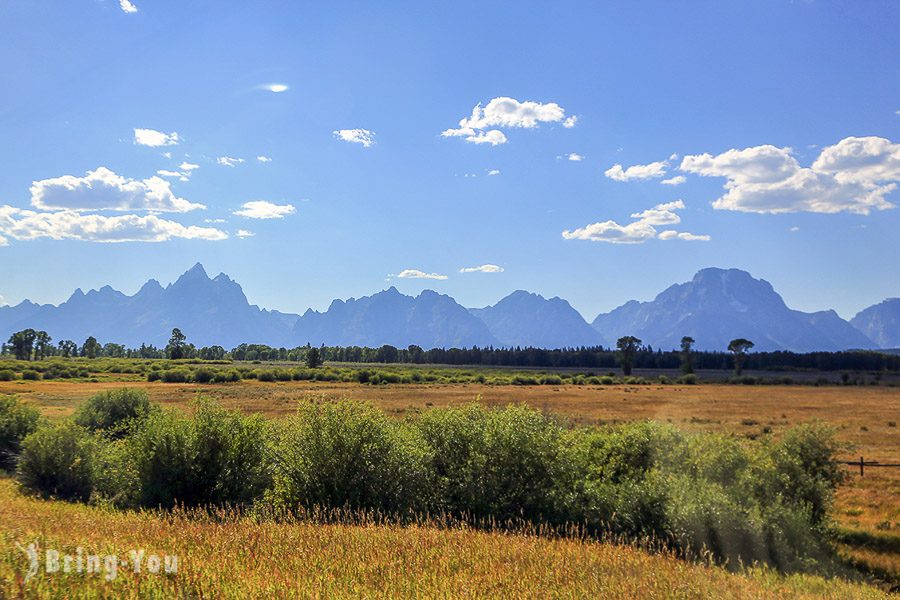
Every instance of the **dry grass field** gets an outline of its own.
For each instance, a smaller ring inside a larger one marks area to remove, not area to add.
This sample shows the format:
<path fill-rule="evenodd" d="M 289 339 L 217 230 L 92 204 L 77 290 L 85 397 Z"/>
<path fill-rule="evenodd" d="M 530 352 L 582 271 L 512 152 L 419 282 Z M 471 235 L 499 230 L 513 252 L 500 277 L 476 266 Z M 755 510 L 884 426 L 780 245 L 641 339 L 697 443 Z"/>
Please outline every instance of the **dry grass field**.
<path fill-rule="evenodd" d="M 215 398 L 225 406 L 276 417 L 292 413 L 298 400 L 313 395 L 368 400 L 398 418 L 434 406 L 459 405 L 477 400 L 487 405 L 526 404 L 583 425 L 650 419 L 670 422 L 683 429 L 723 431 L 749 437 L 780 433 L 786 428 L 816 419 L 836 426 L 839 439 L 847 444 L 846 458 L 900 463 L 900 433 L 896 425 L 900 411 L 900 387 L 685 385 L 537 386 L 497 386 L 473 384 L 421 384 L 385 385 L 299 381 L 267 383 L 252 380 L 226 384 L 174 384 L 101 380 L 97 381 L 0 381 L 0 394 L 14 394 L 38 406 L 50 418 L 69 415 L 80 402 L 98 391 L 128 385 L 145 389 L 160 404 L 185 408 L 199 395 Z M 520 595 L 523 577 L 535 583 L 534 592 L 568 589 L 563 595 L 605 595 L 612 589 L 627 597 L 705 596 L 703 584 L 688 591 L 662 575 L 668 569 L 701 569 L 691 576 L 727 591 L 715 595 L 724 598 L 745 586 L 750 592 L 735 597 L 767 597 L 784 595 L 788 581 L 771 582 L 762 574 L 743 580 L 662 557 L 649 558 L 635 551 L 575 542 L 554 542 L 522 538 L 509 545 L 502 537 L 471 532 L 437 533 L 427 530 L 377 530 L 366 550 L 359 546 L 354 561 L 371 551 L 374 557 L 354 565 L 328 567 L 328 576 L 303 592 L 329 596 L 339 583 L 363 593 L 380 594 L 395 585 L 407 596 L 444 586 L 466 596 L 495 584 L 498 595 Z M 848 466 L 848 481 L 839 491 L 833 516 L 840 528 L 854 536 L 838 547 L 844 555 L 894 579 L 900 574 L 900 469 L 868 469 L 864 478 Z M 319 533 L 298 524 L 293 529 L 263 528 L 257 534 L 234 527 L 228 541 L 237 544 L 241 536 L 268 535 L 280 538 L 294 534 L 306 544 L 320 544 L 333 535 L 332 543 L 360 544 L 358 529 L 335 527 Z M 414 551 L 415 543 L 424 543 L 425 555 L 403 559 L 404 569 L 421 569 L 414 588 L 385 562 Z M 188 528 L 203 541 L 189 543 L 201 555 L 217 542 L 206 536 L 225 535 L 227 526 L 193 525 Z M 59 517 L 68 510 L 83 516 L 93 509 L 55 507 L 51 504 L 27 504 Z M 653 574 L 619 585 L 616 578 L 648 568 Z M 501 567 L 491 561 L 502 561 L 505 579 L 488 582 L 491 571 Z M 258 565 L 253 585 L 265 585 L 265 565 Z M 460 561 L 455 569 L 427 564 L 428 560 Z M 558 553 L 558 566 L 551 557 L 543 566 L 537 557 L 543 552 Z M 486 548 L 503 549 L 491 559 L 483 552 Z M 395 556 L 389 554 L 391 543 L 405 549 Z M 319 547 L 316 560 L 333 561 Z M 471 585 L 462 573 L 473 568 Z M 56 536 L 65 532 L 65 524 L 60 522 Z M 1 509 L 0 520 L 8 518 L 8 509 Z M 11 499 L 10 483 L 3 493 Z M 8 521 L 0 526 L 8 533 Z M 461 557 L 449 558 L 456 551 Z"/>
<path fill-rule="evenodd" d="M 489 533 L 460 528 L 447 530 L 426 526 L 353 525 L 253 522 L 234 518 L 212 519 L 148 513 L 108 511 L 95 507 L 29 499 L 18 493 L 9 479 L 0 480 L 0 597 L 197 598 L 339 597 L 566 598 L 824 598 L 843 599 L 888 597 L 875 587 L 804 575 L 780 576 L 768 570 L 751 570 L 738 574 L 624 546 L 573 539 L 550 539 L 533 535 Z M 37 542 L 40 548 L 75 555 L 80 546 L 85 553 L 116 554 L 126 561 L 131 549 L 178 556 L 177 573 L 133 573 L 133 562 L 118 569 L 115 580 L 107 583 L 104 570 L 99 574 L 44 574 L 25 585 L 23 578 L 28 562 L 14 543 Z"/>

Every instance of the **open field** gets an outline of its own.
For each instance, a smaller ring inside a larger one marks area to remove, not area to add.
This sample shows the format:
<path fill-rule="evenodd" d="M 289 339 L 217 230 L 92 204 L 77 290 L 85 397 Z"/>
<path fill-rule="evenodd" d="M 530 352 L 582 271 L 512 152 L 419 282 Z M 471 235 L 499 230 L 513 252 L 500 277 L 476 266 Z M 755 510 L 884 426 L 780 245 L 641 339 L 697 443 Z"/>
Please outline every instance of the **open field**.
<path fill-rule="evenodd" d="M 354 383 L 299 381 L 265 383 L 253 379 L 224 384 L 168 384 L 141 380 L 126 383 L 146 390 L 153 400 L 167 406 L 186 408 L 199 395 L 215 398 L 224 406 L 279 417 L 292 413 L 298 401 L 309 396 L 343 397 L 369 401 L 396 417 L 418 413 L 425 408 L 464 404 L 476 400 L 495 407 L 521 402 L 580 424 L 612 423 L 647 419 L 670 422 L 682 429 L 698 431 L 720 431 L 748 437 L 779 433 L 789 427 L 816 419 L 838 427 L 838 438 L 847 444 L 846 457 L 900 463 L 900 439 L 896 423 L 900 408 L 900 388 L 880 386 L 743 386 L 712 384 L 698 385 L 542 385 L 538 386 L 459 384 L 366 385 Z M 895 579 L 900 571 L 900 469 L 869 469 L 862 479 L 848 466 L 849 479 L 839 491 L 833 517 L 847 535 L 838 547 L 845 555 Z M 38 406 L 51 419 L 70 414 L 79 403 L 98 391 L 122 387 L 124 382 L 100 378 L 96 381 L 0 381 L 0 394 L 14 394 Z M 443 540 L 429 529 L 402 532 L 379 530 L 378 536 L 402 536 L 435 537 L 432 543 L 449 547 L 463 541 Z M 569 582 L 574 595 L 604 593 L 604 583 L 588 579 Z M 564 552 L 610 552 L 606 547 L 591 545 L 570 549 L 567 542 L 540 541 Z M 382 573 L 376 583 L 361 581 L 359 589 L 377 593 L 378 585 L 397 585 L 390 573 Z M 679 593 L 657 581 L 647 584 L 664 596 Z M 500 594 L 515 595 L 518 591 L 513 581 L 496 588 Z M 760 598 L 772 593 L 763 585 L 758 592 Z M 552 577 L 576 577 L 561 570 Z M 353 530 L 339 527 L 335 530 L 349 536 Z M 464 533 L 470 539 L 490 534 Z M 481 540 L 468 542 L 477 545 L 494 543 Z M 666 562 L 672 559 L 658 557 L 651 559 Z M 515 568 L 528 570 L 524 563 Z M 604 560 L 596 557 L 577 560 Z"/>
<path fill-rule="evenodd" d="M 29 499 L 18 493 L 10 479 L 0 479 L 0 531 L 3 549 L 0 555 L 0 596 L 45 598 L 83 596 L 118 598 L 223 597 L 465 597 L 532 598 L 558 597 L 649 598 L 886 598 L 877 588 L 805 575 L 780 576 L 764 569 L 738 574 L 628 547 L 570 539 L 550 539 L 533 535 L 488 533 L 463 528 L 446 530 L 427 526 L 280 524 L 227 518 L 214 520 L 179 515 L 110 511 L 88 506 Z M 121 568 L 113 582 L 105 582 L 105 570 L 99 574 L 42 575 L 27 586 L 22 581 L 28 562 L 13 545 L 37 542 L 40 547 L 74 555 L 81 546 L 85 553 L 116 554 L 127 558 L 131 549 L 178 556 L 177 574 L 133 574 L 131 566 Z"/>

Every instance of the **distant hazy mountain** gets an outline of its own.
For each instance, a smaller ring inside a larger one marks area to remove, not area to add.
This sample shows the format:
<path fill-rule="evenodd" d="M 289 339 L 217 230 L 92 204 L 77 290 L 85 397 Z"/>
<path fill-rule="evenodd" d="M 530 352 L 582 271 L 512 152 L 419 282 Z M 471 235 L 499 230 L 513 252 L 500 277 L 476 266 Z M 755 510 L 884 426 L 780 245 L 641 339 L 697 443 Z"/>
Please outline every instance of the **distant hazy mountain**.
<path fill-rule="evenodd" d="M 540 295 L 519 290 L 504 298 L 494 305 L 478 309 L 470 309 L 470 312 L 485 323 L 493 336 L 504 346 L 513 347 L 563 348 L 568 347 L 595 346 L 607 343 L 597 330 L 593 329 L 584 319 L 567 301 L 557 297 L 546 299 Z"/>
<path fill-rule="evenodd" d="M 484 323 L 450 297 L 427 289 L 415 297 L 404 295 L 392 287 L 375 295 L 344 301 L 335 299 L 325 313 L 309 310 L 298 320 L 294 328 L 293 337 L 297 344 L 353 345 L 375 347 L 387 344 L 402 348 L 414 344 L 426 349 L 438 347 L 462 347 L 500 345 Z"/>
<path fill-rule="evenodd" d="M 678 348 L 682 336 L 694 337 L 697 349 L 724 350 L 731 339 L 742 337 L 752 340 L 757 351 L 778 350 L 807 351 L 873 348 L 873 342 L 832 311 L 805 313 L 788 308 L 781 297 L 767 281 L 755 279 L 748 273 L 740 270 L 711 268 L 699 271 L 690 282 L 671 286 L 650 302 L 631 301 L 609 313 L 598 315 L 592 326 L 612 341 L 624 335 L 633 335 L 656 348 L 669 349 Z"/>
<path fill-rule="evenodd" d="M 80 343 L 92 335 L 102 342 L 115 342 L 135 347 L 145 343 L 160 346 L 166 343 L 172 329 L 178 327 L 188 336 L 188 340 L 198 346 L 218 344 L 230 348 L 245 341 L 281 345 L 290 344 L 290 331 L 299 316 L 266 311 L 249 304 L 240 286 L 223 273 L 211 280 L 199 263 L 164 289 L 156 280 L 149 280 L 134 296 L 128 296 L 107 286 L 84 293 L 78 288 L 66 302 L 58 306 L 48 305 L 39 306 L 26 301 L 17 306 L 0 308 L 0 336 L 5 341 L 12 332 L 28 327 L 48 331 L 55 341 L 70 339 Z"/>
<path fill-rule="evenodd" d="M 900 298 L 891 298 L 867 308 L 858 313 L 850 322 L 856 328 L 871 339 L 881 348 L 900 348 Z"/>

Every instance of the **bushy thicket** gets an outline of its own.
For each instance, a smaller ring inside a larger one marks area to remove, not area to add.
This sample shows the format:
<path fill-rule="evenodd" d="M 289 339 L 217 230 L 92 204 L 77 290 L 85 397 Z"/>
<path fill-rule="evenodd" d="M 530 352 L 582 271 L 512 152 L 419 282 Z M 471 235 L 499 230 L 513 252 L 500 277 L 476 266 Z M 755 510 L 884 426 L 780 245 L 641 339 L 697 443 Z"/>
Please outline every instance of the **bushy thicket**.
<path fill-rule="evenodd" d="M 22 442 L 25 438 L 36 430 L 40 419 L 39 411 L 35 408 L 21 403 L 14 396 L 0 396 L 0 469 L 8 470 L 14 467 L 16 459 L 20 452 Z"/>
<path fill-rule="evenodd" d="M 151 406 L 147 393 L 143 390 L 132 388 L 123 388 L 116 390 L 100 392 L 91 397 L 80 406 L 74 416 L 75 423 L 93 432 L 104 432 L 113 437 L 121 437 L 126 433 L 125 429 L 135 422 L 147 416 L 151 410 Z"/>
<path fill-rule="evenodd" d="M 574 428 L 523 405 L 491 410 L 478 405 L 430 410 L 411 420 L 394 420 L 370 405 L 351 401 L 303 401 L 294 417 L 273 422 L 223 409 L 201 400 L 191 416 L 173 411 L 150 410 L 135 418 L 123 438 L 93 433 L 71 422 L 44 427 L 25 439 L 19 468 L 22 485 L 42 494 L 77 500 L 91 498 L 123 506 L 146 507 L 241 505 L 269 514 L 306 514 L 317 509 L 372 510 L 401 519 L 428 512 L 480 525 L 530 522 L 562 529 L 575 523 L 592 535 L 612 535 L 625 540 L 652 540 L 694 555 L 705 553 L 733 565 L 758 561 L 786 569 L 807 569 L 827 554 L 822 536 L 834 490 L 841 478 L 832 431 L 817 425 L 799 426 L 777 439 L 750 441 L 720 434 L 686 434 L 668 425 L 650 422 L 594 428 Z M 127 405 L 128 393 L 107 398 Z"/>

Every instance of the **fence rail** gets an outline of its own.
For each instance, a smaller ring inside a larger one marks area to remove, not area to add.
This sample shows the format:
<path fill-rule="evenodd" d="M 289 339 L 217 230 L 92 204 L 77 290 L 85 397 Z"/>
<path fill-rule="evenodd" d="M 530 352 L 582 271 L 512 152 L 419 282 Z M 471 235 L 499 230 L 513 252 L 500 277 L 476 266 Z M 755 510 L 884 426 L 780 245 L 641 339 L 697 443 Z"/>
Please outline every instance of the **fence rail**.
<path fill-rule="evenodd" d="M 865 472 L 865 468 L 869 467 L 876 468 L 900 468 L 900 463 L 882 463 L 878 461 L 865 461 L 864 457 L 860 456 L 859 460 L 849 461 L 839 461 L 840 464 L 851 466 L 859 467 L 859 472 L 860 476 L 864 476 Z"/>

